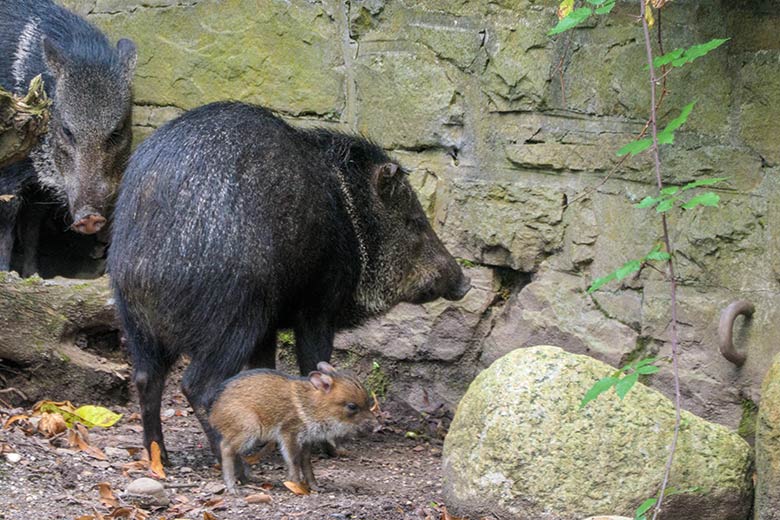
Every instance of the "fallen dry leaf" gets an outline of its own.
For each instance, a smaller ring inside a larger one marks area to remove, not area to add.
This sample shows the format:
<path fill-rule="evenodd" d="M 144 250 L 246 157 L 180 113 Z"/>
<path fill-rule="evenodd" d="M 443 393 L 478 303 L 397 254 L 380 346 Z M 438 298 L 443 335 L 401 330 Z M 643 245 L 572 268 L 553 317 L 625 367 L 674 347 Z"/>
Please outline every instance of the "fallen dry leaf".
<path fill-rule="evenodd" d="M 128 452 L 129 456 L 134 457 L 138 454 L 144 452 L 144 448 L 140 447 L 125 447 L 124 449 Z"/>
<path fill-rule="evenodd" d="M 119 504 L 117 499 L 114 495 L 111 486 L 108 482 L 100 482 L 98 486 L 100 496 L 100 500 L 103 505 L 110 508 L 116 508 Z"/>
<path fill-rule="evenodd" d="M 264 503 L 268 503 L 272 502 L 272 498 L 270 495 L 263 493 L 258 493 L 256 494 L 249 495 L 245 497 L 245 501 L 250 504 Z"/>
<path fill-rule="evenodd" d="M 3 429 L 7 430 L 17 421 L 29 419 L 29 415 L 19 414 L 11 416 L 4 424 Z"/>
<path fill-rule="evenodd" d="M 442 506 L 442 516 L 441 520 L 467 520 L 462 517 L 457 517 L 450 514 L 445 506 Z"/>
<path fill-rule="evenodd" d="M 12 194 L 2 194 L 4 195 L 0 195 L 0 201 L 3 202 L 8 202 L 14 199 L 16 196 Z"/>
<path fill-rule="evenodd" d="M 89 456 L 99 460 L 106 460 L 108 459 L 104 452 L 98 448 L 89 444 L 87 438 L 85 438 L 86 429 L 78 428 L 78 424 L 77 427 L 69 430 L 68 439 L 69 444 L 71 447 L 83 452 Z"/>
<path fill-rule="evenodd" d="M 124 506 L 122 507 L 118 507 L 112 510 L 108 517 L 116 519 L 119 518 L 126 518 L 130 520 L 145 520 L 149 517 L 149 513 L 142 509 L 135 507 Z"/>
<path fill-rule="evenodd" d="M 273 489 L 274 485 L 273 484 L 269 482 L 266 482 L 262 484 L 261 483 L 260 487 L 265 490 L 269 490 Z"/>
<path fill-rule="evenodd" d="M 47 437 L 51 437 L 59 434 L 63 432 L 67 429 L 67 425 L 65 419 L 59 414 L 45 412 L 40 415 L 40 420 L 38 424 L 38 431 L 45 435 Z"/>
<path fill-rule="evenodd" d="M 211 513 L 207 511 L 206 510 L 203 514 L 203 520 L 218 520 L 218 518 L 214 515 Z"/>
<path fill-rule="evenodd" d="M 146 460 L 140 460 L 127 463 L 122 466 L 122 471 L 125 476 L 129 477 L 131 472 L 145 472 L 149 467 L 149 462 Z"/>
<path fill-rule="evenodd" d="M 214 497 L 204 502 L 203 507 L 214 509 L 218 509 L 224 507 L 224 498 L 220 497 Z"/>
<path fill-rule="evenodd" d="M 286 487 L 296 495 L 310 495 L 311 491 L 306 483 L 302 482 L 299 483 L 290 481 L 286 481 L 282 484 Z"/>
<path fill-rule="evenodd" d="M 150 449 L 151 450 L 150 457 L 150 469 L 153 474 L 158 478 L 162 479 L 166 479 L 166 475 L 164 471 L 161 459 L 161 451 L 159 445 L 156 441 L 152 441 Z"/>

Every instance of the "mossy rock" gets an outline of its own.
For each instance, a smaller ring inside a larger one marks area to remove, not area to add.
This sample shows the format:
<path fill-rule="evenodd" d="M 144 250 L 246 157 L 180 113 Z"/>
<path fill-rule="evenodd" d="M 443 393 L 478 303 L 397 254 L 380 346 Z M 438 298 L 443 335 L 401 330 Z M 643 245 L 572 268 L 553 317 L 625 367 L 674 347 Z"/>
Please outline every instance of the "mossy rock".
<path fill-rule="evenodd" d="M 445 502 L 456 515 L 479 517 L 491 513 L 518 520 L 576 520 L 599 514 L 632 515 L 639 503 L 656 494 L 662 478 L 674 427 L 675 406 L 661 394 L 638 383 L 622 402 L 611 391 L 580 410 L 581 398 L 596 381 L 613 373 L 615 369 L 590 357 L 570 354 L 557 347 L 540 346 L 515 350 L 495 362 L 475 379 L 458 407 L 443 452 Z M 666 520 L 745 520 L 750 510 L 752 459 L 749 445 L 735 433 L 684 411 L 670 485 L 681 493 L 669 497 L 661 517 Z"/>

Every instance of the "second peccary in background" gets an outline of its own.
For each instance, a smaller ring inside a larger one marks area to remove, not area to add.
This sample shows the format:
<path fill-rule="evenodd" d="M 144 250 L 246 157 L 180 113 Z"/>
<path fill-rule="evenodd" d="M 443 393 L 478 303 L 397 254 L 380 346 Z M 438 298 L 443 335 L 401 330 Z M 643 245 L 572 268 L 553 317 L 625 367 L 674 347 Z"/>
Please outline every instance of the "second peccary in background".
<path fill-rule="evenodd" d="M 114 195 L 130 152 L 131 138 L 131 80 L 136 62 L 136 48 L 132 41 L 122 38 L 114 48 L 103 33 L 82 18 L 48 0 L 1 0 L 0 5 L 0 84 L 9 91 L 24 93 L 31 79 L 38 74 L 43 75 L 45 89 L 52 101 L 49 129 L 42 142 L 31 154 L 31 159 L 0 171 L 0 194 L 19 195 L 32 182 L 48 190 L 53 197 L 69 207 L 73 230 L 85 234 L 95 234 L 105 226 Z M 15 223 L 21 203 L 17 198 L 9 202 L 0 202 L 0 271 L 9 269 Z"/>
<path fill-rule="evenodd" d="M 321 362 L 306 378 L 294 378 L 277 371 L 260 369 L 243 372 L 225 382 L 217 393 L 209 415 L 210 424 L 220 435 L 221 463 L 225 485 L 230 493 L 238 494 L 236 482 L 246 480 L 245 467 L 241 458 L 259 444 L 276 441 L 287 466 L 289 482 L 303 482 L 313 489 L 317 484 L 311 464 L 311 449 L 313 445 L 326 442 L 332 443 L 355 436 L 360 433 L 369 433 L 379 424 L 372 412 L 368 394 L 363 385 L 353 376 L 337 372 L 329 363 Z"/>
<path fill-rule="evenodd" d="M 182 353 L 191 359 L 183 378 L 182 388 L 210 438 L 213 452 L 218 455 L 218 445 L 205 417 L 205 406 L 219 384 L 246 366 L 273 368 L 278 328 L 294 328 L 298 363 L 302 375 L 314 370 L 318 362 L 330 360 L 335 330 L 357 325 L 402 301 L 422 303 L 442 297 L 457 301 L 469 290 L 470 282 L 431 228 L 404 171 L 378 147 L 361 138 L 322 130 L 297 130 L 261 107 L 238 103 L 216 103 L 195 109 L 164 125 L 139 146 L 130 161 L 120 191 L 108 264 L 116 294 L 117 308 L 125 330 L 141 404 L 145 444 L 162 443 L 160 400 L 167 371 Z"/>

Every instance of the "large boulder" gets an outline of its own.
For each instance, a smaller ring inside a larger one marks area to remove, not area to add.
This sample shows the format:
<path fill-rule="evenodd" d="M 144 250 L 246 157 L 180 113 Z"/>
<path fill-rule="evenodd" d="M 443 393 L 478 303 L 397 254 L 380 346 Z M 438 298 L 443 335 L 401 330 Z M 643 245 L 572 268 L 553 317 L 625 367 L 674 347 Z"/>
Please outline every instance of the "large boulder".
<path fill-rule="evenodd" d="M 755 498 L 755 519 L 760 520 L 780 520 L 780 354 L 775 359 L 763 382 L 762 389 L 762 396 L 758 419 L 756 434 L 756 454 L 757 480 Z"/>
<path fill-rule="evenodd" d="M 459 405 L 443 449 L 445 501 L 455 514 L 476 517 L 493 512 L 503 518 L 522 520 L 578 520 L 591 515 L 632 515 L 639 504 L 656 494 L 662 478 L 673 432 L 675 412 L 673 404 L 658 392 L 638 383 L 625 399 L 619 400 L 611 391 L 580 410 L 579 404 L 586 391 L 598 380 L 614 372 L 614 368 L 586 356 L 570 354 L 557 347 L 537 346 L 513 351 L 492 364 L 475 379 Z M 680 492 L 667 498 L 663 520 L 745 520 L 749 514 L 752 496 L 751 479 L 752 458 L 749 445 L 735 433 L 683 411 L 682 426 L 669 485 Z"/>

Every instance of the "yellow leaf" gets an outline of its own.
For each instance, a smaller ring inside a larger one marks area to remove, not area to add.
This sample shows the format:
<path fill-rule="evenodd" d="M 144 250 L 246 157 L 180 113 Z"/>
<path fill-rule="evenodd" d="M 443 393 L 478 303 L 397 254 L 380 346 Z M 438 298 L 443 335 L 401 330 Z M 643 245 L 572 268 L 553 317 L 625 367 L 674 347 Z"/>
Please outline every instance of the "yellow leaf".
<path fill-rule="evenodd" d="M 79 421 L 82 422 L 89 427 L 98 426 L 103 428 L 107 428 L 115 424 L 122 416 L 121 414 L 117 414 L 106 408 L 92 405 L 85 405 L 78 408 L 73 413 L 83 420 Z"/>
<path fill-rule="evenodd" d="M 645 12 L 645 18 L 649 27 L 652 27 L 654 24 L 654 17 L 652 11 L 651 5 L 651 0 L 645 0 L 646 5 Z"/>
<path fill-rule="evenodd" d="M 152 441 L 150 448 L 150 469 L 154 475 L 161 479 L 165 479 L 166 475 L 164 471 L 161 459 L 161 450 L 158 443 L 156 441 Z"/>
<path fill-rule="evenodd" d="M 557 11 L 557 14 L 559 21 L 567 16 L 573 11 L 574 7 L 574 0 L 563 0 L 560 5 Z"/>

